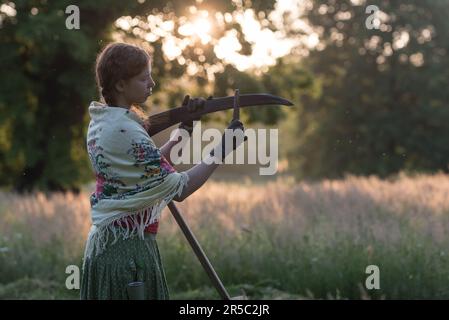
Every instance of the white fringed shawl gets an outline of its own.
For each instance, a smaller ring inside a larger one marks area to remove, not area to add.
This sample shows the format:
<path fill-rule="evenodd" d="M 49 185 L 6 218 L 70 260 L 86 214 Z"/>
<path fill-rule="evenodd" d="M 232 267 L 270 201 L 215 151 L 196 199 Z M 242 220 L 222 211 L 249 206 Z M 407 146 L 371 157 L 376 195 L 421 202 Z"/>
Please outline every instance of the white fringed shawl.
<path fill-rule="evenodd" d="M 109 231 L 114 235 L 114 243 L 120 235 L 124 238 L 139 235 L 143 240 L 145 228 L 159 219 L 162 210 L 172 199 L 176 194 L 180 195 L 188 180 L 187 174 L 174 171 L 167 163 L 143 126 L 143 122 L 135 113 L 124 108 L 108 106 L 97 102 L 92 102 L 88 109 L 91 119 L 87 134 L 87 145 L 89 157 L 97 179 L 96 191 L 90 196 L 92 225 L 87 241 L 84 259 L 91 256 L 102 252 L 107 244 Z M 115 221 L 127 226 L 127 228 L 113 228 Z"/>

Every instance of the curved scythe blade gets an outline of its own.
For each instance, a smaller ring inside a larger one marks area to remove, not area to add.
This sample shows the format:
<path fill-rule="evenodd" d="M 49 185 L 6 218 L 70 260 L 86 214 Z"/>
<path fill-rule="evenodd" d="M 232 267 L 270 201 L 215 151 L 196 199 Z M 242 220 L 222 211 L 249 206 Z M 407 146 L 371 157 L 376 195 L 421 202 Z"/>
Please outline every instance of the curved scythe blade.
<path fill-rule="evenodd" d="M 200 118 L 201 116 L 206 114 L 233 108 L 234 96 L 224 97 L 214 98 L 210 100 L 206 100 L 206 104 L 203 110 L 198 111 L 194 113 L 190 113 L 185 107 L 176 107 L 160 113 L 152 115 L 149 119 L 150 127 L 148 131 L 149 135 L 152 136 L 175 124 L 182 122 Z M 240 107 L 245 107 L 263 105 L 276 105 L 293 106 L 293 103 L 286 99 L 270 94 L 240 94 L 239 98 Z"/>

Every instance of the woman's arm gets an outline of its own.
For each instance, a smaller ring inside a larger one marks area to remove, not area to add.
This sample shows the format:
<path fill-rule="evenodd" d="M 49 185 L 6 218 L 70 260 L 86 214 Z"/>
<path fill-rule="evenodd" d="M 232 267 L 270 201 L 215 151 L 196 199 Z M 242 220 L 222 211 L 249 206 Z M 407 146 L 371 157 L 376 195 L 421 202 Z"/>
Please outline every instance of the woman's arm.
<path fill-rule="evenodd" d="M 186 171 L 189 178 L 187 185 L 183 190 L 180 196 L 175 196 L 173 200 L 181 202 L 201 187 L 215 170 L 218 166 L 215 160 L 219 152 L 221 155 L 221 164 L 227 155 L 238 147 L 239 144 L 247 139 L 240 139 L 234 140 L 231 150 L 227 150 L 225 147 L 225 134 L 223 134 L 221 142 L 215 148 L 212 153 L 213 155 L 209 155 L 209 158 L 196 165 L 192 168 Z M 233 120 L 227 129 L 236 130 L 241 130 L 242 135 L 244 131 L 243 124 L 239 120 Z"/>
<path fill-rule="evenodd" d="M 189 181 L 187 185 L 183 190 L 180 196 L 177 195 L 172 199 L 179 202 L 181 202 L 197 190 L 203 185 L 219 165 L 208 160 L 207 164 L 204 160 L 202 162 L 196 165 L 190 169 L 186 171 L 189 178 Z"/>

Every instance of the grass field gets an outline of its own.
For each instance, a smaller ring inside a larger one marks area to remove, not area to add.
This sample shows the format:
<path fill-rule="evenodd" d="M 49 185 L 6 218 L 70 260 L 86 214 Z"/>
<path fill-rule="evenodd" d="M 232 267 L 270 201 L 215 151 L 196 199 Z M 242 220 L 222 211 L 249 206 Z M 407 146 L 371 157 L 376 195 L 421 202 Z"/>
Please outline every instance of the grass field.
<path fill-rule="evenodd" d="M 178 206 L 212 262 L 223 282 L 232 295 L 244 293 L 251 299 L 394 299 L 416 298 L 449 299 L 449 176 L 443 174 L 407 176 L 402 174 L 395 178 L 383 181 L 375 177 L 348 177 L 343 180 L 295 183 L 289 176 L 263 184 L 247 181 L 240 183 L 210 181 L 200 190 Z M 88 188 L 81 194 L 48 194 L 38 193 L 22 196 L 6 192 L 0 192 L 0 299 L 78 299 L 79 291 L 65 289 L 66 265 L 80 265 L 85 238 L 90 226 Z M 217 295 L 169 212 L 165 209 L 159 231 L 158 239 L 172 298 L 217 299 Z M 378 265 L 380 272 L 380 290 L 367 290 L 365 286 L 367 265 Z"/>

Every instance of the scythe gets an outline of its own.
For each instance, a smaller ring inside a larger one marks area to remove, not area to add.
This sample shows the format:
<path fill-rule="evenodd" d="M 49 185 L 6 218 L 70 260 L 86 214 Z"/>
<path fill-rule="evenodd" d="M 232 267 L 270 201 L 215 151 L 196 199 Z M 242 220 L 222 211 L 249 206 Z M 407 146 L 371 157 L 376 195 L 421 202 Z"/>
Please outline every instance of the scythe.
<path fill-rule="evenodd" d="M 229 96 L 227 97 L 222 97 L 206 100 L 206 103 L 203 109 L 196 112 L 190 112 L 184 107 L 176 107 L 149 117 L 149 122 L 150 126 L 147 133 L 152 136 L 175 124 L 186 121 L 197 119 L 206 114 L 233 108 L 234 100 L 234 96 Z M 268 105 L 276 105 L 293 106 L 293 103 L 286 99 L 270 94 L 243 94 L 239 96 L 239 107 L 259 106 Z"/>
<path fill-rule="evenodd" d="M 294 106 L 289 100 L 270 94 L 249 94 L 239 95 L 239 89 L 235 89 L 235 96 L 223 97 L 206 100 L 206 105 L 202 110 L 192 113 L 188 111 L 186 107 L 178 107 L 150 116 L 149 120 L 150 126 L 148 132 L 150 136 L 154 135 L 171 126 L 181 122 L 197 119 L 206 114 L 233 108 L 233 119 L 239 119 L 239 107 L 245 107 L 263 105 L 277 105 Z M 239 300 L 246 299 L 246 296 L 230 297 L 206 255 L 176 206 L 173 201 L 168 204 L 168 207 L 189 243 L 211 281 L 223 300 Z"/>

